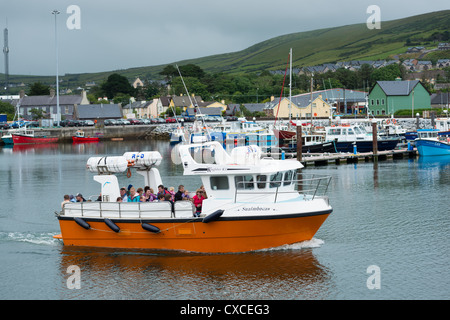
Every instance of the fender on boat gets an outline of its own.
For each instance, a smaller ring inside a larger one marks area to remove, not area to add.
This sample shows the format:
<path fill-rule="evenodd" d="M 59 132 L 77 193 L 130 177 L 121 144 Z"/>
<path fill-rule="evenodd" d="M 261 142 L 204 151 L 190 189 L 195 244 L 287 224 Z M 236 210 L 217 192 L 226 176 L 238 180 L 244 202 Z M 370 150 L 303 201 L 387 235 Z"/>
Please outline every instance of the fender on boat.
<path fill-rule="evenodd" d="M 90 225 L 84 220 L 83 219 L 78 217 L 74 217 L 75 222 L 82 227 L 87 230 L 91 229 L 90 228 Z"/>
<path fill-rule="evenodd" d="M 154 233 L 159 233 L 160 231 L 161 230 L 157 227 L 153 225 L 146 223 L 142 223 L 141 225 L 143 229 Z"/>
<path fill-rule="evenodd" d="M 105 217 L 104 221 L 107 226 L 112 230 L 117 233 L 120 232 L 120 228 L 113 222 L 110 219 L 106 218 Z"/>
<path fill-rule="evenodd" d="M 223 214 L 224 210 L 218 210 L 214 212 L 203 218 L 202 222 L 205 223 L 212 222 L 210 221 L 215 221 L 220 218 L 221 215 Z"/>

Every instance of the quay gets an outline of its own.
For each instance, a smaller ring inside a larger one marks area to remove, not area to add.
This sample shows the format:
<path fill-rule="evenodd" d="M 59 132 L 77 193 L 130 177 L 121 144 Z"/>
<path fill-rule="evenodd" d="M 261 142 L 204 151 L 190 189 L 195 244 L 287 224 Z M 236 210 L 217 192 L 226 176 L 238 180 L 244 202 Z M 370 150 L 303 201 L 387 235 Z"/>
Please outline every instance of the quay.
<path fill-rule="evenodd" d="M 108 141 L 109 140 L 121 140 L 144 139 L 152 139 L 156 138 L 163 139 L 169 139 L 170 135 L 169 133 L 172 126 L 148 125 L 121 125 L 119 126 L 115 126 L 71 127 L 30 128 L 33 132 L 52 137 L 58 137 L 58 142 L 71 142 L 73 137 L 78 130 L 82 130 L 86 136 L 97 136 L 102 140 Z M 0 136 L 6 133 L 7 130 L 0 130 Z"/>
<path fill-rule="evenodd" d="M 378 151 L 376 155 L 372 152 L 358 153 L 303 153 L 300 161 L 305 167 L 309 165 L 326 165 L 331 163 L 338 164 L 344 163 L 351 164 L 349 163 L 368 162 L 372 161 L 374 162 L 392 159 L 414 158 L 418 155 L 416 149 L 409 150 L 406 148 L 383 151 Z M 297 158 L 297 153 L 266 152 L 264 155 L 270 157 L 274 157 L 280 159 Z"/>

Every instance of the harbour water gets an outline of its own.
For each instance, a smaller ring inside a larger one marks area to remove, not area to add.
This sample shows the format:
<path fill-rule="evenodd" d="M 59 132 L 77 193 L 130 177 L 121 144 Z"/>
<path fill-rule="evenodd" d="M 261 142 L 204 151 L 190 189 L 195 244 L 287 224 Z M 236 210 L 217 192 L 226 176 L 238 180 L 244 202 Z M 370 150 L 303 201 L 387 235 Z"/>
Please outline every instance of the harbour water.
<path fill-rule="evenodd" d="M 329 175 L 333 177 L 328 193 L 334 211 L 311 241 L 251 253 L 210 255 L 181 252 L 159 252 L 65 247 L 52 236 L 61 233 L 54 212 L 59 210 L 63 195 L 81 192 L 85 198 L 99 193 L 99 187 L 85 167 L 87 159 L 94 155 L 120 155 L 127 151 L 159 150 L 165 159 L 159 168 L 165 185 L 176 187 L 183 183 L 189 191 L 195 191 L 201 181 L 182 176 L 182 168 L 170 160 L 171 146 L 165 141 L 123 141 L 76 145 L 68 144 L 0 148 L 0 183 L 3 187 L 0 196 L 1 209 L 0 214 L 0 299 L 57 300 L 87 299 L 218 300 L 312 300 L 358 299 L 381 300 L 413 299 L 422 300 L 450 298 L 449 246 L 450 216 L 450 159 L 443 157 L 417 158 L 348 164 L 306 167 L 303 172 Z M 124 174 L 118 178 L 122 186 L 141 186 L 141 176 L 128 177 Z M 79 269 L 79 287 L 71 287 L 71 265 Z"/>

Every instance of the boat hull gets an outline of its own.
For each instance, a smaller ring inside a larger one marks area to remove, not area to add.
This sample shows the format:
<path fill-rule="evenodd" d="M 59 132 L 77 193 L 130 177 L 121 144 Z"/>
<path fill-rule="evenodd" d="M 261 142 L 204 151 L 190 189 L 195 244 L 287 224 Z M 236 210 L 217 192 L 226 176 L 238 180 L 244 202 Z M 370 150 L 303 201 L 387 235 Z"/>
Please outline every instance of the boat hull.
<path fill-rule="evenodd" d="M 273 131 L 276 137 L 281 140 L 282 139 L 292 139 L 295 135 L 296 137 L 296 131 L 292 131 L 284 130 L 273 129 Z"/>
<path fill-rule="evenodd" d="M 381 151 L 394 150 L 397 145 L 399 140 L 395 139 L 387 139 L 385 140 L 378 140 L 377 147 L 377 151 Z M 337 152 L 350 152 L 350 153 L 354 152 L 354 142 L 350 141 L 346 142 L 341 142 L 337 141 L 336 144 L 336 148 Z M 356 141 L 357 152 L 373 152 L 373 141 Z"/>
<path fill-rule="evenodd" d="M 269 248 L 294 243 L 311 239 L 332 211 L 330 210 L 306 214 L 264 217 L 241 218 L 223 217 L 208 223 L 204 223 L 201 218 L 145 220 L 131 219 L 127 220 L 119 219 L 110 219 L 120 228 L 120 232 L 115 232 L 111 230 L 102 218 L 83 218 L 92 228 L 86 229 L 76 223 L 75 218 L 60 216 L 59 219 L 62 240 L 66 246 L 81 246 L 138 249 L 175 250 L 208 253 L 222 253 L 245 252 Z M 143 229 L 140 223 L 147 223 L 160 229 L 160 233 L 154 233 Z"/>
<path fill-rule="evenodd" d="M 73 139 L 73 143 L 82 143 L 95 142 L 99 142 L 99 138 L 97 137 L 81 137 L 73 136 L 72 139 Z"/>
<path fill-rule="evenodd" d="M 12 145 L 14 143 L 13 140 L 12 136 L 4 136 L 1 138 L 3 142 L 7 145 Z"/>
<path fill-rule="evenodd" d="M 54 143 L 58 141 L 58 137 L 33 137 L 13 134 L 13 142 L 15 145 L 24 144 L 33 144 L 50 143 Z"/>
<path fill-rule="evenodd" d="M 439 141 L 433 141 L 422 139 L 417 139 L 415 142 L 417 150 L 419 154 L 419 156 L 435 156 L 450 155 L 450 143 L 447 143 Z"/>

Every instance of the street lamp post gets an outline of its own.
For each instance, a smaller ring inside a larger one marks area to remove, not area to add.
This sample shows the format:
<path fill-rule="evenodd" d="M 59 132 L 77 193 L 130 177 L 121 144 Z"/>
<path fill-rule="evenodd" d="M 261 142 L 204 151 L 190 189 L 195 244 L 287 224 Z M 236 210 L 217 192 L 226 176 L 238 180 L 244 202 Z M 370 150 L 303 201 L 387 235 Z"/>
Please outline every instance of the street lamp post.
<path fill-rule="evenodd" d="M 56 114 L 56 120 L 59 127 L 61 119 L 59 100 L 59 70 L 58 55 L 57 34 L 57 15 L 61 13 L 56 9 L 52 11 L 52 13 L 55 17 L 55 44 L 56 64 L 56 90 L 57 104 L 56 109 L 57 107 Z"/>

